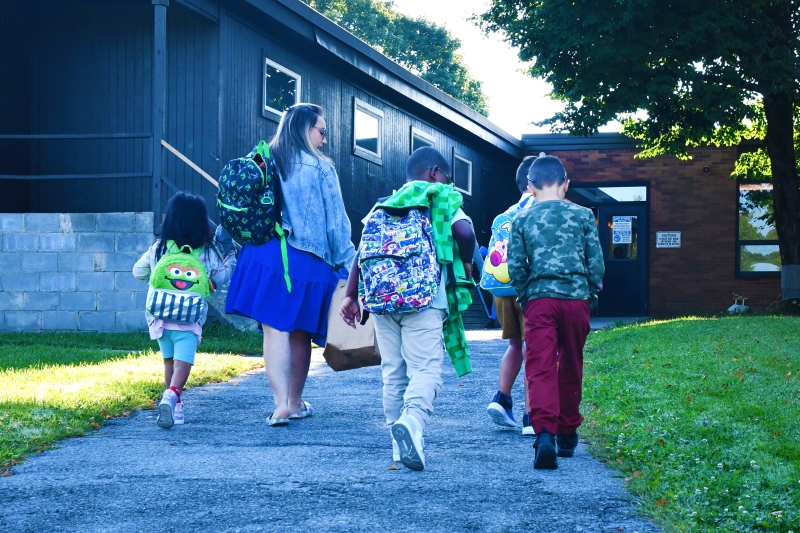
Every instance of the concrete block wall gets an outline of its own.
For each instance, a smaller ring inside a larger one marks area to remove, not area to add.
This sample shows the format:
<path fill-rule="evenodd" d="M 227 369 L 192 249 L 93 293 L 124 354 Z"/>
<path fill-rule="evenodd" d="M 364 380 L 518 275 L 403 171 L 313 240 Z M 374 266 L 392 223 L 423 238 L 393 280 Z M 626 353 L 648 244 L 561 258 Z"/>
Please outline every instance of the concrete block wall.
<path fill-rule="evenodd" d="M 121 331 L 146 329 L 144 314 L 147 284 L 134 278 L 131 272 L 134 263 L 154 241 L 154 213 L 113 213 L 83 214 L 27 213 L 23 214 L 0 214 L 0 330 L 15 331 L 56 330 Z"/>

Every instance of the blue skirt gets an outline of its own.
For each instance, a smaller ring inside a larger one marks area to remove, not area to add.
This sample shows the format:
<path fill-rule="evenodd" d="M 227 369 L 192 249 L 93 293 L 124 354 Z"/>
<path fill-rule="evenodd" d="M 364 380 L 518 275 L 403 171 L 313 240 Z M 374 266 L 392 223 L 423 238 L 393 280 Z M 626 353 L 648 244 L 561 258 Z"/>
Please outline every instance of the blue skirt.
<path fill-rule="evenodd" d="M 288 292 L 285 280 L 279 239 L 275 238 L 263 245 L 246 244 L 240 252 L 231 280 L 226 302 L 226 313 L 244 316 L 280 331 L 289 332 L 299 330 L 307 332 L 318 346 L 324 346 L 327 334 L 328 312 L 332 296 L 337 284 L 337 279 L 332 268 L 319 257 L 309 252 L 299 250 L 287 245 L 289 272 L 292 290 Z"/>

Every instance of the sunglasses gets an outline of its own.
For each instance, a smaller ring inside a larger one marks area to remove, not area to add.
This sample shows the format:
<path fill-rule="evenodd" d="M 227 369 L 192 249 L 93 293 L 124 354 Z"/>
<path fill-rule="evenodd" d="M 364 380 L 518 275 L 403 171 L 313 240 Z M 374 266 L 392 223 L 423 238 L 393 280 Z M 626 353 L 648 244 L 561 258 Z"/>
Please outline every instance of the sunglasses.
<path fill-rule="evenodd" d="M 320 133 L 322 138 L 325 139 L 326 135 L 326 128 L 320 128 L 316 126 L 312 126 L 313 129 L 317 129 Z"/>
<path fill-rule="evenodd" d="M 439 166 L 436 165 L 432 167 L 426 167 L 430 170 L 431 170 L 434 175 L 437 171 L 442 173 L 442 174 L 446 177 L 448 185 L 453 183 L 453 181 L 449 175 L 442 170 Z"/>

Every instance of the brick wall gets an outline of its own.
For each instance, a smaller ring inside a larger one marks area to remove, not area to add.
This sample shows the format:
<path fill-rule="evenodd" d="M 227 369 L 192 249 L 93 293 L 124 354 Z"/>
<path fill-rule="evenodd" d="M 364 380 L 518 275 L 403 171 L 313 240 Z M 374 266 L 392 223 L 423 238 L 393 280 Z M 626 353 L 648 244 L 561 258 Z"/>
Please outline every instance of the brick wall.
<path fill-rule="evenodd" d="M 0 214 L 0 329 L 10 331 L 57 330 L 114 331 L 138 330 L 146 328 L 143 311 L 145 303 L 147 284 L 134 278 L 130 272 L 134 263 L 154 241 L 154 213 L 59 214 L 47 213 Z"/>
<path fill-rule="evenodd" d="M 583 183 L 650 181 L 650 308 L 652 316 L 676 316 L 694 313 L 713 313 L 723 311 L 733 303 L 732 293 L 748 297 L 747 304 L 757 308 L 765 308 L 776 300 L 781 292 L 779 278 L 736 278 L 735 265 L 738 190 L 736 180 L 730 178 L 736 158 L 736 148 L 707 148 L 692 151 L 692 160 L 683 161 L 671 156 L 642 159 L 635 159 L 636 150 L 606 150 L 556 151 L 551 153 L 564 161 L 570 180 Z M 655 248 L 656 231 L 682 231 L 682 246 L 678 249 Z M 703 173 L 704 165 L 710 168 L 710 174 Z"/>

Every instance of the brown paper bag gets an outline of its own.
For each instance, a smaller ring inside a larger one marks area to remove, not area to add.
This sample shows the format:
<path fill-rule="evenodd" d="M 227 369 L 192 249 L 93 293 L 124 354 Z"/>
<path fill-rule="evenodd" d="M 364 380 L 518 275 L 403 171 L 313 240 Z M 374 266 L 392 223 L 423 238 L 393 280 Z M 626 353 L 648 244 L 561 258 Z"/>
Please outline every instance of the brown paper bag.
<path fill-rule="evenodd" d="M 340 280 L 333 295 L 329 309 L 327 342 L 323 355 L 330 367 L 336 372 L 370 366 L 380 365 L 381 360 L 375 336 L 373 317 L 370 315 L 367 321 L 364 325 L 357 323 L 355 330 L 346 324 L 339 313 L 341 305 L 341 301 L 345 294 L 346 280 Z"/>

